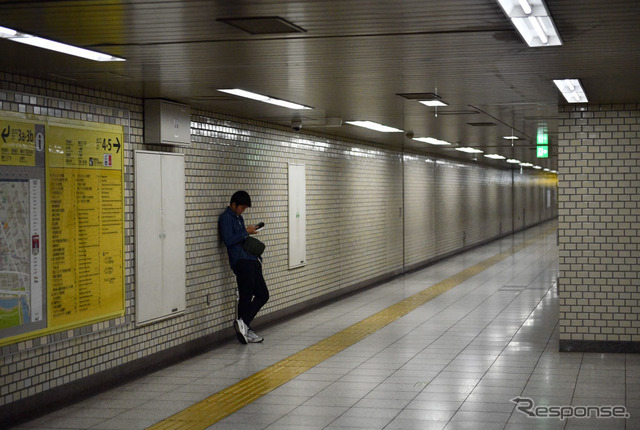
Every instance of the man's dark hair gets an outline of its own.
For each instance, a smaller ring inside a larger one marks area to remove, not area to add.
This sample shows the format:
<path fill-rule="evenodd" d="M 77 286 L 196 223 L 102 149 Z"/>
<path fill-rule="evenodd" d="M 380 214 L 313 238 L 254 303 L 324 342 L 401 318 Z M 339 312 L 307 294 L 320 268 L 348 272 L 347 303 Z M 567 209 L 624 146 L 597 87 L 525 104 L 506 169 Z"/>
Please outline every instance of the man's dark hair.
<path fill-rule="evenodd" d="M 230 204 L 236 203 L 237 206 L 244 205 L 250 207 L 251 207 L 251 199 L 249 195 L 246 191 L 236 191 L 232 196 L 230 202 Z"/>

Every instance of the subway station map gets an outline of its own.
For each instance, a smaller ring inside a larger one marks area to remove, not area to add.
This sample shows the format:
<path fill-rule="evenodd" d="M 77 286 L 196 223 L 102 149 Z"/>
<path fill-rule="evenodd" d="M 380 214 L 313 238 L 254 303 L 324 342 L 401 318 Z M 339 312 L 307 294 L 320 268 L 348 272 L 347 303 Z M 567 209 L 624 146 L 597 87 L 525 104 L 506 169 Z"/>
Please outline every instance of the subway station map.
<path fill-rule="evenodd" d="M 32 295 L 31 286 L 31 264 L 32 242 L 30 223 L 30 189 L 28 180 L 20 180 L 8 181 L 0 181 L 0 328 L 8 328 L 31 322 L 32 318 L 31 299 Z"/>
<path fill-rule="evenodd" d="M 124 315 L 124 190 L 123 181 L 124 141 L 123 126 L 10 113 L 0 115 L 0 346 L 110 319 Z"/>

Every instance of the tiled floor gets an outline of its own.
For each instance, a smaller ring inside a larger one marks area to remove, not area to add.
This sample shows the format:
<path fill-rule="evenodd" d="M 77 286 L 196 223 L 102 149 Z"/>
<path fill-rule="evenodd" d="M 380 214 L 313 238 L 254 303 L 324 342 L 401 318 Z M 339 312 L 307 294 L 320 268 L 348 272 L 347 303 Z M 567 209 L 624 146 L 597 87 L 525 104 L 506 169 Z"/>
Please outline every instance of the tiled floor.
<path fill-rule="evenodd" d="M 263 344 L 242 345 L 232 341 L 209 352 L 25 424 L 19 429 L 144 429 L 281 360 L 475 264 L 535 237 L 539 240 L 388 325 L 209 427 L 213 429 L 483 429 L 640 429 L 640 356 L 631 354 L 558 353 L 557 261 L 556 232 L 540 235 L 551 226 L 546 224 L 457 256 L 282 323 L 257 331 L 266 338 Z M 541 417 L 560 413 L 583 415 L 589 411 L 591 418 Z M 630 418 L 592 418 L 596 413 L 604 414 L 628 413 Z M 518 410 L 512 399 L 521 398 Z M 523 410 L 538 415 L 530 418 Z"/>

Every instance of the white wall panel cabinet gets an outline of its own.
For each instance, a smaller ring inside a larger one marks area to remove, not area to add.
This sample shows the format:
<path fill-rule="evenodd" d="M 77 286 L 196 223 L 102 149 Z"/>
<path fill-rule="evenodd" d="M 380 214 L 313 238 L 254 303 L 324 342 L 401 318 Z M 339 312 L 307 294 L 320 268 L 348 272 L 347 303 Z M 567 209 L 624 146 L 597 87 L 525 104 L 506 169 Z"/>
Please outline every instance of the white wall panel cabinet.
<path fill-rule="evenodd" d="M 289 164 L 288 175 L 289 205 L 289 269 L 306 265 L 306 182 L 305 165 Z"/>
<path fill-rule="evenodd" d="M 184 312 L 186 304 L 185 204 L 184 155 L 142 151 L 135 151 L 135 237 L 136 285 L 135 307 L 136 323 L 141 324 L 169 317 Z"/>

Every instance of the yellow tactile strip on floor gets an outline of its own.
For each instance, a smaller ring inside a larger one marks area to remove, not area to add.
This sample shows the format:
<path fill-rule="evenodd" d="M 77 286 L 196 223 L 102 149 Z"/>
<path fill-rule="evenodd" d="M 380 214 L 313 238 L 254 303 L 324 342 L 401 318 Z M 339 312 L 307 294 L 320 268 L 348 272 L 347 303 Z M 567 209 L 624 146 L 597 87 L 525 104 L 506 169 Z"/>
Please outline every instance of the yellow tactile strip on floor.
<path fill-rule="evenodd" d="M 387 325 L 423 305 L 429 301 L 530 245 L 554 228 L 543 233 L 507 251 L 497 254 L 387 308 L 279 362 L 274 364 L 255 374 L 150 427 L 154 430 L 167 429 L 177 430 L 181 429 L 190 430 L 205 429 L 289 381 L 327 359 L 351 346 Z"/>

